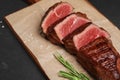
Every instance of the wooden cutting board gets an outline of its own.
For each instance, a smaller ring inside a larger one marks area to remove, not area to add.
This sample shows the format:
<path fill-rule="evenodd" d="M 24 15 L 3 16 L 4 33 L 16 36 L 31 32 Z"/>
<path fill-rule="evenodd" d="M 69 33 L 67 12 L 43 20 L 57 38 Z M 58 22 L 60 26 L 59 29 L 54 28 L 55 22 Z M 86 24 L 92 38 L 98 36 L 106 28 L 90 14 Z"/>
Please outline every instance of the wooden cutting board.
<path fill-rule="evenodd" d="M 58 77 L 58 74 L 57 74 L 59 70 L 65 70 L 65 69 L 53 56 L 54 53 L 58 52 L 66 59 L 74 65 L 78 70 L 79 71 L 84 73 L 89 76 L 90 79 L 93 80 L 86 72 L 77 62 L 73 56 L 68 53 L 62 48 L 58 46 L 52 44 L 48 41 L 42 37 L 41 38 L 40 31 L 40 25 L 41 19 L 48 8 L 57 2 L 64 1 L 68 2 L 75 8 L 74 11 L 79 11 L 85 13 L 93 22 L 94 23 L 102 27 L 110 33 L 113 44 L 119 53 L 120 51 L 120 36 L 119 38 L 120 32 L 116 26 L 115 26 L 107 19 L 101 14 L 86 0 L 42 0 L 28 7 L 11 14 L 5 17 L 6 20 L 10 26 L 9 26 L 12 31 L 14 32 L 18 39 L 31 56 L 32 56 L 37 63 L 43 70 L 47 76 L 50 80 L 65 80 L 64 78 Z"/>

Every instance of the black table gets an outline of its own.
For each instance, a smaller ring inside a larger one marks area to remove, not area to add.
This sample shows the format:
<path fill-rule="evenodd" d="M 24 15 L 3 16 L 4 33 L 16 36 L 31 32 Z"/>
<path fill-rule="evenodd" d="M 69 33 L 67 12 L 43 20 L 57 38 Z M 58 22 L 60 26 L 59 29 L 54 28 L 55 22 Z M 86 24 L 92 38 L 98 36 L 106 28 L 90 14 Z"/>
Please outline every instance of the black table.
<path fill-rule="evenodd" d="M 27 6 L 28 6 L 28 4 L 21 0 L 0 0 L 0 80 L 47 80 L 47 79 L 40 69 L 38 67 L 34 62 L 32 58 L 31 58 L 20 44 L 16 38 L 10 30 L 4 21 L 3 17 L 13 12 L 23 8 Z M 111 21 L 119 28 L 120 28 L 120 8 L 119 10 L 120 4 L 120 0 L 88 0 L 102 13 Z"/>

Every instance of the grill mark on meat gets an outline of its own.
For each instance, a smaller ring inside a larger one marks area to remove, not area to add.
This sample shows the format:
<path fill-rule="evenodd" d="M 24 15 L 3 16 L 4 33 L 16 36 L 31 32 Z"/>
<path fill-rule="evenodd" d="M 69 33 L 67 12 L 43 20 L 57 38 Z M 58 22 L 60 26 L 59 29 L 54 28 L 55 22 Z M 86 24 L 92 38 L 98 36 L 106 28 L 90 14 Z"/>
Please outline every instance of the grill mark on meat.
<path fill-rule="evenodd" d="M 91 45 L 87 45 L 85 46 L 80 48 L 80 51 L 83 51 L 89 55 L 93 54 L 94 52 L 99 53 L 99 52 L 107 49 L 110 48 L 106 46 L 107 42 L 108 41 L 104 41 L 100 38 L 96 40 L 92 45 L 92 43 L 88 43 Z M 99 41 L 98 42 L 98 40 L 99 40 Z"/>
<path fill-rule="evenodd" d="M 85 56 L 84 52 L 78 52 L 77 55 L 77 60 L 81 65 L 93 78 L 97 79 L 99 77 L 97 73 L 96 75 L 97 71 L 94 67 L 92 62 L 91 59 L 89 59 L 89 56 Z M 86 60 L 87 58 L 88 60 Z"/>
<path fill-rule="evenodd" d="M 83 44 L 81 44 L 82 41 L 81 40 L 82 38 L 84 43 L 85 41 L 86 40 L 88 39 L 83 40 L 85 39 L 83 38 L 86 37 L 82 35 L 84 35 L 89 36 L 87 38 L 93 37 L 94 38 L 101 37 L 99 36 L 104 36 L 108 38 L 109 37 L 109 33 L 108 35 L 107 32 L 97 26 L 96 27 L 93 23 L 92 25 L 90 21 L 89 23 L 86 24 L 81 27 L 80 27 L 77 29 L 72 33 L 65 37 L 63 40 L 66 50 L 70 53 L 75 55 L 78 51 L 78 50 L 80 47 L 77 47 L 78 44 L 82 46 L 81 47 L 83 46 L 88 44 L 88 43 L 92 41 L 95 39 L 92 40 L 87 40 L 90 41 L 87 43 Z M 78 40 L 81 41 L 80 43 L 77 41 L 76 40 L 79 35 L 81 35 L 81 38 Z M 88 33 L 90 32 L 93 33 L 91 32 L 95 32 L 97 33 L 92 35 L 91 33 L 90 37 Z M 89 30 L 93 29 L 92 30 L 92 31 Z M 98 35 L 98 36 L 95 35 L 99 34 Z M 88 35 L 85 34 L 87 33 Z M 86 48 L 89 46 L 85 47 Z M 87 29 L 87 32 L 86 31 Z"/>
<path fill-rule="evenodd" d="M 106 43 L 108 40 L 106 39 L 102 39 L 102 37 L 99 38 L 95 40 L 94 39 L 94 43 L 90 42 L 89 44 L 91 45 L 85 45 L 85 47 L 81 47 L 80 50 L 81 48 L 80 52 L 82 50 L 87 51 L 91 49 L 91 47 L 93 47 L 97 45 L 97 47 L 102 44 Z"/>
<path fill-rule="evenodd" d="M 93 56 L 97 55 L 95 54 L 96 52 L 98 56 L 102 54 L 100 53 L 103 53 L 109 50 L 110 48 L 109 47 L 105 45 L 101 45 L 101 47 L 93 47 L 92 49 L 88 50 L 87 54 L 88 56 L 92 56 L 95 55 Z"/>
<path fill-rule="evenodd" d="M 105 31 L 100 29 L 97 25 L 93 24 L 90 25 L 81 33 L 74 36 L 73 38 L 76 49 L 79 50 L 79 48 L 80 48 L 85 45 L 86 45 L 90 42 L 99 37 L 104 36 L 108 38 L 109 38 L 109 34 Z"/>
<path fill-rule="evenodd" d="M 118 67 L 118 65 L 120 66 L 120 54 L 118 57 L 118 53 L 113 46 L 110 40 L 109 40 L 104 37 L 100 37 L 91 42 L 87 45 L 82 47 L 83 48 L 80 48 L 78 53 L 77 55 L 77 59 L 80 64 L 90 73 L 96 78 L 94 79 L 101 80 L 120 80 L 120 67 Z M 88 63 L 82 63 L 83 60 L 83 62 L 85 61 Z M 92 70 L 90 66 L 92 66 L 93 69 Z M 87 66 L 87 67 L 85 66 L 86 64 Z M 95 50 L 96 48 L 96 52 Z M 90 53 L 91 51 L 91 55 Z M 87 50 L 89 51 L 86 51 Z M 89 65 L 90 64 L 92 65 Z"/>
<path fill-rule="evenodd" d="M 96 52 L 93 53 L 95 54 L 90 57 L 92 58 L 94 62 L 99 63 L 100 63 L 104 62 L 107 58 L 111 57 L 111 58 L 115 57 L 111 54 L 111 52 L 110 48 L 107 49 L 102 51 L 98 53 L 94 53 Z"/>

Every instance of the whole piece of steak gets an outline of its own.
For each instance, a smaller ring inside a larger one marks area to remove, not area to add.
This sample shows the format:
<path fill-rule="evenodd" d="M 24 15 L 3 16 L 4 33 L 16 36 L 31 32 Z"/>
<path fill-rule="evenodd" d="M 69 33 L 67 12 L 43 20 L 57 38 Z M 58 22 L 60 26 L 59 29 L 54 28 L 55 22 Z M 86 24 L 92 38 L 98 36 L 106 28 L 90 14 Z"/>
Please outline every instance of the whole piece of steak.
<path fill-rule="evenodd" d="M 47 32 L 47 36 L 50 41 L 55 44 L 59 44 L 64 43 L 62 41 L 64 38 L 65 37 L 70 34 L 77 29 L 90 22 L 90 21 L 86 16 L 85 14 L 78 12 L 74 13 L 73 13 L 69 15 L 62 20 L 61 20 L 58 22 L 54 24 L 50 27 L 49 27 Z"/>
<path fill-rule="evenodd" d="M 72 13 L 73 9 L 73 8 L 69 3 L 65 2 L 60 2 L 53 5 L 53 6 L 49 8 L 45 14 L 41 23 L 41 27 L 42 27 L 44 33 L 46 33 L 47 30 L 49 26 L 50 26 L 57 21 L 62 18 L 63 18 L 71 13 Z"/>
<path fill-rule="evenodd" d="M 120 56 L 118 52 L 117 52 L 113 46 L 111 41 L 104 37 L 100 37 L 98 38 L 97 38 L 93 41 L 86 45 L 80 48 L 78 53 L 77 54 L 77 59 L 79 63 L 83 66 L 83 69 L 84 67 L 86 71 L 87 70 L 95 79 L 100 80 L 120 80 Z"/>

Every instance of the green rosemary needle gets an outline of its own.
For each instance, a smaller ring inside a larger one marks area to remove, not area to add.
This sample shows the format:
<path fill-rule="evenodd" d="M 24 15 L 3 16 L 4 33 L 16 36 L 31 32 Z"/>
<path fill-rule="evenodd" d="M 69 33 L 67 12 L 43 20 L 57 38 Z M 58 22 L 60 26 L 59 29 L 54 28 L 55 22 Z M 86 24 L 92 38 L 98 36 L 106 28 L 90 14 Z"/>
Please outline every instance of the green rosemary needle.
<path fill-rule="evenodd" d="M 63 71 L 59 71 L 59 76 L 66 78 L 70 80 L 89 80 L 89 78 L 82 73 L 77 72 L 77 71 L 73 66 L 72 64 L 71 64 L 67 61 L 59 54 L 55 55 L 54 55 L 57 60 L 66 68 L 70 71 L 69 72 Z"/>

